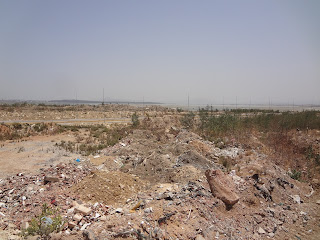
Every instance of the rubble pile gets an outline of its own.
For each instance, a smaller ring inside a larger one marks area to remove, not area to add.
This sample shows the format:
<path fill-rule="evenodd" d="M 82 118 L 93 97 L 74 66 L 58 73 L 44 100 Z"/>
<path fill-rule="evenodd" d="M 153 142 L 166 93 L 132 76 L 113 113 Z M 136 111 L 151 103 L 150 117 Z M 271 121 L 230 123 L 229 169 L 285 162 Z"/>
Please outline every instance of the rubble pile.
<path fill-rule="evenodd" d="M 60 233 L 51 234 L 50 239 L 199 239 L 317 239 L 320 233 L 319 216 L 319 190 L 305 182 L 300 182 L 291 178 L 286 171 L 271 161 L 267 154 L 259 149 L 248 149 L 240 145 L 226 145 L 226 143 L 205 141 L 198 135 L 175 126 L 176 120 L 165 119 L 161 122 L 158 118 L 150 124 L 154 128 L 136 129 L 119 143 L 104 149 L 95 156 L 90 156 L 88 161 L 73 161 L 69 163 L 63 163 L 41 170 L 39 174 L 20 173 L 0 180 L 0 230 L 6 233 L 7 239 L 20 239 L 20 230 L 27 227 L 31 219 L 39 214 L 43 202 L 58 209 L 65 223 Z M 232 162 L 224 164 L 223 160 Z"/>

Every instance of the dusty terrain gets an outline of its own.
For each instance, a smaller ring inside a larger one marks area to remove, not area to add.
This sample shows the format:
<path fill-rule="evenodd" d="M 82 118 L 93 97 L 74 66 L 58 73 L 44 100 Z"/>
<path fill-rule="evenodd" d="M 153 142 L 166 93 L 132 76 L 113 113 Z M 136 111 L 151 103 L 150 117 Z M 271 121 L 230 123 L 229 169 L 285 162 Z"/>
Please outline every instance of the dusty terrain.
<path fill-rule="evenodd" d="M 84 129 L 33 133 L 29 136 L 18 139 L 0 141 L 0 150 L 0 239 L 21 239 L 21 226 L 39 214 L 42 204 L 46 203 L 53 207 L 57 207 L 61 215 L 66 222 L 61 232 L 50 235 L 51 239 L 277 239 L 320 239 L 319 184 L 319 170 L 311 166 L 305 157 L 304 146 L 312 146 L 313 152 L 319 152 L 320 131 L 316 130 L 308 131 L 291 131 L 276 149 L 260 140 L 259 135 L 248 137 L 244 143 L 234 140 L 224 143 L 220 141 L 209 141 L 182 126 L 177 112 L 160 108 L 136 109 L 126 106 L 110 108 L 108 113 L 88 109 L 85 118 L 98 118 L 108 114 L 112 117 L 129 117 L 135 112 L 144 117 L 139 127 L 127 129 L 119 142 L 111 146 L 107 146 L 90 155 L 82 154 L 78 151 L 61 145 L 61 141 L 80 144 L 88 139 L 94 143 L 92 133 Z M 233 179 L 234 191 L 240 199 L 232 208 L 227 209 L 223 201 L 213 196 L 205 175 L 206 169 L 221 169 L 228 178 Z M 45 110 L 39 115 L 34 115 L 35 107 L 28 110 L 25 106 L 24 113 L 0 112 L 3 119 L 26 120 L 69 118 L 74 113 Z M 81 219 L 75 219 L 78 204 L 90 208 L 90 213 L 80 212 Z M 299 181 L 291 178 L 289 172 L 293 169 L 299 169 L 302 175 Z M 53 177 L 54 181 L 44 181 L 48 176 Z M 3 125 L 2 131 L 10 131 Z M 37 239 L 28 235 L 27 239 Z"/>

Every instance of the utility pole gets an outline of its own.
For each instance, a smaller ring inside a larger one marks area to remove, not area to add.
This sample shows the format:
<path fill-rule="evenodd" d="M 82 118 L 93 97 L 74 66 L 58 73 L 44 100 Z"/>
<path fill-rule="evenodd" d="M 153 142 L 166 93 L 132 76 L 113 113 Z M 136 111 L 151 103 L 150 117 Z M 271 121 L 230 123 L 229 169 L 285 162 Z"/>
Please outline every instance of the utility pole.
<path fill-rule="evenodd" d="M 223 112 L 225 107 L 224 106 L 224 95 L 223 97 L 223 110 L 222 108 Z"/>
<path fill-rule="evenodd" d="M 104 105 L 104 87 L 103 90 L 103 98 L 102 105 Z"/>
<path fill-rule="evenodd" d="M 188 112 L 189 110 L 189 93 L 188 95 Z"/>
<path fill-rule="evenodd" d="M 236 97 L 236 110 L 237 108 L 237 95 Z"/>

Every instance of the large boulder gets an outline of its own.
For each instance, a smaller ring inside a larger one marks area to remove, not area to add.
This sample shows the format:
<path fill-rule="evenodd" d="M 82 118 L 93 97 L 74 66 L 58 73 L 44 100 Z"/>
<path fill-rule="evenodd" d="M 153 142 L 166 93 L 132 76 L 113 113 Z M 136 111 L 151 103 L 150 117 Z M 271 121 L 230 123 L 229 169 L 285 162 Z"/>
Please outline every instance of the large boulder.
<path fill-rule="evenodd" d="M 208 169 L 205 173 L 206 177 L 210 187 L 210 189 L 213 195 L 224 202 L 228 210 L 230 208 L 239 201 L 239 197 L 235 192 L 235 186 L 231 177 L 224 173 L 220 170 Z"/>

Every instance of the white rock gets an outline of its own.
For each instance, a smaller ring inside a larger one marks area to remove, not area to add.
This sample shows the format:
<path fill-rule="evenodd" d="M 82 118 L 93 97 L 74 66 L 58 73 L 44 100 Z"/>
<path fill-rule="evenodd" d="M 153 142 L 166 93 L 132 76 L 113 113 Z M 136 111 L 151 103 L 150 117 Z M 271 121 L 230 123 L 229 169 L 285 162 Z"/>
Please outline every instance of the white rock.
<path fill-rule="evenodd" d="M 80 230 L 82 231 L 86 229 L 86 227 L 90 225 L 92 223 L 85 223 L 81 228 Z"/>
<path fill-rule="evenodd" d="M 153 208 L 151 206 L 150 208 L 146 208 L 144 211 L 145 213 L 149 213 L 153 212 Z"/>
<path fill-rule="evenodd" d="M 115 209 L 115 212 L 118 213 L 122 213 L 123 211 L 123 209 L 122 208 L 119 208 Z"/>
<path fill-rule="evenodd" d="M 299 204 L 301 203 L 301 199 L 299 195 L 293 195 L 291 196 L 294 201 Z"/>
<path fill-rule="evenodd" d="M 260 234 L 265 234 L 266 232 L 263 228 L 259 227 L 258 232 Z"/>
<path fill-rule="evenodd" d="M 273 238 L 275 234 L 272 232 L 267 235 L 272 238 L 272 236 Z"/>

